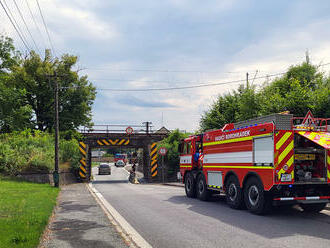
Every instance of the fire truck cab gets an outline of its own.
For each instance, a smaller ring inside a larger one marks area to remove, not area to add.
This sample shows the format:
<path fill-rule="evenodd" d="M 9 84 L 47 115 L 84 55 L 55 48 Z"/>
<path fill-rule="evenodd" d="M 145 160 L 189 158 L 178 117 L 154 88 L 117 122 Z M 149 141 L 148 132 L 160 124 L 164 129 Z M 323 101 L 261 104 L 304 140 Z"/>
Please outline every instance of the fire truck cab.
<path fill-rule="evenodd" d="M 304 211 L 317 212 L 322 210 L 330 200 L 330 119 L 314 118 L 310 112 L 302 119 L 289 114 L 275 114 L 237 123 L 226 124 L 222 129 L 208 131 L 202 134 L 190 136 L 181 142 L 179 146 L 180 158 L 180 170 L 185 186 L 186 196 L 191 197 L 196 197 L 202 200 L 207 200 L 212 193 L 225 193 L 228 205 L 233 208 L 239 209 L 245 206 L 251 213 L 262 214 L 268 212 L 272 206 L 284 204 L 299 204 Z"/>

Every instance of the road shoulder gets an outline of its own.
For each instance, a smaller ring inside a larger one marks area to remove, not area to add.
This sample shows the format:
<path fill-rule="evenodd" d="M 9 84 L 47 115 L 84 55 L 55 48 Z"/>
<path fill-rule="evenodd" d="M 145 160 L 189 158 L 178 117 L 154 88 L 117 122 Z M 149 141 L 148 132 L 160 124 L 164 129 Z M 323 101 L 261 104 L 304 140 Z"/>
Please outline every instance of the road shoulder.
<path fill-rule="evenodd" d="M 63 186 L 58 201 L 58 205 L 54 211 L 54 215 L 50 222 L 46 231 L 46 234 L 41 242 L 40 247 L 52 248 L 81 247 L 79 248 L 92 247 L 134 247 L 128 241 L 124 239 L 107 217 L 102 209 L 97 203 L 87 188 L 85 184 L 73 184 L 71 185 Z"/>

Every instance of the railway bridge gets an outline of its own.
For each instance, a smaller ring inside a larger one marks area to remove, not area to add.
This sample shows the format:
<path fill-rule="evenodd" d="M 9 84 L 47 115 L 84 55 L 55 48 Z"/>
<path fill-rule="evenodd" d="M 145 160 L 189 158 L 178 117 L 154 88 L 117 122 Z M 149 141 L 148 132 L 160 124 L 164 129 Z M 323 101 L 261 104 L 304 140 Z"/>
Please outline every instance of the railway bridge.
<path fill-rule="evenodd" d="M 156 131 L 152 130 L 151 122 L 144 122 L 143 125 L 95 125 L 91 128 L 83 127 L 80 131 L 84 138 L 79 142 L 79 148 L 81 156 L 80 163 L 79 174 L 82 179 L 89 181 L 91 177 L 92 159 L 91 153 L 93 149 L 102 148 L 106 149 L 115 147 L 128 148 L 143 149 L 142 157 L 143 171 L 144 177 L 148 182 L 157 181 L 159 180 L 158 176 L 157 149 L 157 143 L 169 135 L 169 131 L 164 127 Z"/>

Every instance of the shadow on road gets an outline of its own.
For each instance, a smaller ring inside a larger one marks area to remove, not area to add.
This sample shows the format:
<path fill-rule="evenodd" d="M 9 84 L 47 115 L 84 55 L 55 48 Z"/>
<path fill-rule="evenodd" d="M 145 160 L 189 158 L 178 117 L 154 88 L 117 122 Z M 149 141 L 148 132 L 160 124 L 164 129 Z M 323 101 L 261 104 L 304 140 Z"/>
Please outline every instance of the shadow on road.
<path fill-rule="evenodd" d="M 324 239 L 330 239 L 330 215 L 326 214 L 327 210 L 317 214 L 310 214 L 302 212 L 296 207 L 278 207 L 274 208 L 271 214 L 264 216 L 253 215 L 246 210 L 235 210 L 230 208 L 226 203 L 225 197 L 217 195 L 212 197 L 209 202 L 203 202 L 196 199 L 188 198 L 184 195 L 170 197 L 167 201 L 175 204 L 186 205 L 188 209 L 202 215 L 208 216 L 218 220 L 231 226 L 269 238 L 277 238 L 298 235 L 296 234 L 318 237 Z"/>
<path fill-rule="evenodd" d="M 51 228 L 52 232 L 56 232 L 57 239 L 65 241 L 69 243 L 71 248 L 92 247 L 115 247 L 106 242 L 97 239 L 91 240 L 84 239 L 84 234 L 90 230 L 95 231 L 99 228 L 104 228 L 104 225 L 100 225 L 95 222 L 91 221 L 87 221 L 72 219 L 71 220 L 67 219 L 62 219 L 64 220 L 54 222 Z"/>

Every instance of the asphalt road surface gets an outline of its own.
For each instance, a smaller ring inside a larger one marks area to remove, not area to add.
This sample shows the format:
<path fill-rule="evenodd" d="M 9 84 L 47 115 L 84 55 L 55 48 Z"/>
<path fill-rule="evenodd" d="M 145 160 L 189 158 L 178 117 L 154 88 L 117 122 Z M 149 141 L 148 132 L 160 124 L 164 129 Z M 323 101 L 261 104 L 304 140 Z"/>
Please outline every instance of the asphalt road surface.
<path fill-rule="evenodd" d="M 277 209 L 269 216 L 255 216 L 244 210 L 234 210 L 229 208 L 221 196 L 215 197 L 209 202 L 203 202 L 196 199 L 190 199 L 185 196 L 184 188 L 178 187 L 158 185 L 134 185 L 127 182 L 128 174 L 125 169 L 112 166 L 112 175 L 95 176 L 94 186 L 117 211 L 139 232 L 142 237 L 154 247 L 264 247 L 278 247 L 282 248 L 287 247 L 330 248 L 330 211 L 325 210 L 318 214 L 307 214 L 302 212 L 297 208 L 283 208 Z M 92 170 L 96 173 L 96 167 Z"/>

